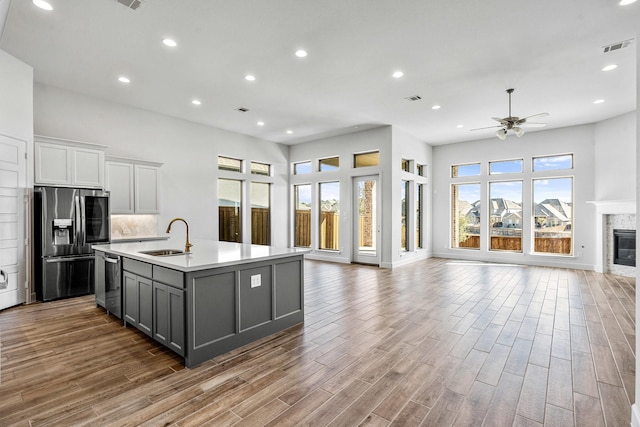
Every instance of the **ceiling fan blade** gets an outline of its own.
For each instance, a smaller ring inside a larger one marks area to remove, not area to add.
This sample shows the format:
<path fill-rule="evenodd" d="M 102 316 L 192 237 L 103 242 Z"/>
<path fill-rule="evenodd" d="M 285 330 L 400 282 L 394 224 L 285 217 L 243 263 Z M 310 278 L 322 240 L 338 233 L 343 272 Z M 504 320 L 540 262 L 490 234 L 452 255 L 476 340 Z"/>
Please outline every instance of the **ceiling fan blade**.
<path fill-rule="evenodd" d="M 519 125 L 521 127 L 536 127 L 538 128 L 546 126 L 546 124 L 544 123 L 532 123 L 526 122 Z"/>
<path fill-rule="evenodd" d="M 534 117 L 546 117 L 550 115 L 549 113 L 543 112 L 544 113 L 540 113 L 528 116 L 521 119 L 520 120 L 524 121 Z"/>
<path fill-rule="evenodd" d="M 501 128 L 505 126 L 499 125 L 497 126 L 493 126 L 485 127 L 470 129 L 470 131 L 482 130 L 487 129 Z"/>

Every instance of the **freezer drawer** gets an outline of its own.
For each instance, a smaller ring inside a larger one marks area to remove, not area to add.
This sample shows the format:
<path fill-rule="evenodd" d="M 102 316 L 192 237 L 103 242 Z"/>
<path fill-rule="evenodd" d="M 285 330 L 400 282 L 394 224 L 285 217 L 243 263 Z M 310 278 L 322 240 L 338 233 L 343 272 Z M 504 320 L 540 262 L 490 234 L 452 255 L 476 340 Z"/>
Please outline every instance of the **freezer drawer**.
<path fill-rule="evenodd" d="M 94 293 L 94 255 L 89 256 L 67 257 L 51 257 L 42 259 L 42 278 L 39 286 L 36 286 L 36 296 L 38 300 L 47 301 L 62 298 L 72 297 Z"/>

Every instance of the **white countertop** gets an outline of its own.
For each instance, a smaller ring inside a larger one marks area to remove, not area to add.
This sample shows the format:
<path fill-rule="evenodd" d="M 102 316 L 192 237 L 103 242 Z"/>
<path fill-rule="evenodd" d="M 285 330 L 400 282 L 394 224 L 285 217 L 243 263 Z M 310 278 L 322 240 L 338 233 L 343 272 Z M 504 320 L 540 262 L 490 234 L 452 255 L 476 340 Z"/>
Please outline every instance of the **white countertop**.
<path fill-rule="evenodd" d="M 169 239 L 169 235 L 165 235 L 163 236 L 155 236 L 133 237 L 121 237 L 111 238 L 111 243 L 136 242 L 150 241 L 159 240 L 163 240 L 165 241 Z"/>
<path fill-rule="evenodd" d="M 115 243 L 92 246 L 94 250 L 121 256 L 182 271 L 188 272 L 271 259 L 288 257 L 307 253 L 308 249 L 296 248 L 286 248 L 270 246 L 254 245 L 206 240 L 196 240 L 191 242 L 193 246 L 190 254 L 186 254 L 166 256 L 155 256 L 139 253 L 143 251 L 166 249 L 175 249 L 184 250 L 184 240 L 170 239 L 166 241 L 131 242 Z"/>

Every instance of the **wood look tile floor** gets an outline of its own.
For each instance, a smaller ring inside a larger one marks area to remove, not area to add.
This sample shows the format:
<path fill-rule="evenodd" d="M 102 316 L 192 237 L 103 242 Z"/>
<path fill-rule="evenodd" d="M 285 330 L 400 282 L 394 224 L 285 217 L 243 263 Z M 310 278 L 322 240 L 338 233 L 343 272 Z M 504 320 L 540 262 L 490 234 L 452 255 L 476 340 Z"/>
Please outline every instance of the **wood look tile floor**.
<path fill-rule="evenodd" d="M 209 361 L 193 369 L 184 369 L 180 358 L 133 329 L 123 327 L 86 297 L 13 308 L 0 312 L 1 343 L 0 426 L 82 425 L 261 426 L 265 425 L 350 426 L 364 425 L 485 426 L 628 426 L 634 397 L 635 367 L 635 279 L 585 271 L 463 262 L 444 259 L 432 259 L 392 270 L 306 261 L 305 323 Z"/>

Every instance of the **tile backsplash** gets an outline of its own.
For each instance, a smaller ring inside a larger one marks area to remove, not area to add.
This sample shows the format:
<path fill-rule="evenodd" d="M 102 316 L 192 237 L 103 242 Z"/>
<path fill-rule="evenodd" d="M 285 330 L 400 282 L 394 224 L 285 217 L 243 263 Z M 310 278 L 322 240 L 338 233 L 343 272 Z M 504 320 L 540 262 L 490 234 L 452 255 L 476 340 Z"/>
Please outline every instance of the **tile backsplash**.
<path fill-rule="evenodd" d="M 157 215 L 111 215 L 111 238 L 114 239 L 138 237 L 153 237 L 158 235 L 157 220 Z"/>

